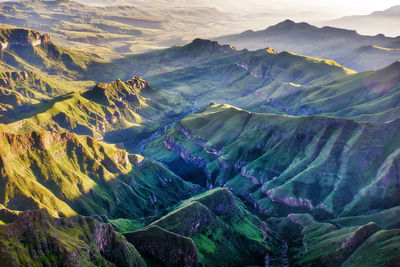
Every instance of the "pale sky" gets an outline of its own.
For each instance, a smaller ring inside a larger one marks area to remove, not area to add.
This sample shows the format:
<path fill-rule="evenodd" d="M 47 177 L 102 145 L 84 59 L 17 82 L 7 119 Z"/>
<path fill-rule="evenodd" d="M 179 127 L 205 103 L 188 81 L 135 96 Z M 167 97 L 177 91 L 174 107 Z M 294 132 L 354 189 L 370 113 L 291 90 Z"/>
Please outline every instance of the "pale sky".
<path fill-rule="evenodd" d="M 220 0 L 216 1 L 210 0 L 197 1 L 199 2 L 203 2 L 227 11 L 230 9 L 236 11 L 240 10 L 248 12 L 262 11 L 268 9 L 272 9 L 281 10 L 288 9 L 292 11 L 296 10 L 301 12 L 308 11 L 328 13 L 335 15 L 345 15 L 364 14 L 368 14 L 374 11 L 383 10 L 396 5 L 400 5 L 400 0 Z M 190 0 L 186 2 L 198 2 L 195 0 Z"/>

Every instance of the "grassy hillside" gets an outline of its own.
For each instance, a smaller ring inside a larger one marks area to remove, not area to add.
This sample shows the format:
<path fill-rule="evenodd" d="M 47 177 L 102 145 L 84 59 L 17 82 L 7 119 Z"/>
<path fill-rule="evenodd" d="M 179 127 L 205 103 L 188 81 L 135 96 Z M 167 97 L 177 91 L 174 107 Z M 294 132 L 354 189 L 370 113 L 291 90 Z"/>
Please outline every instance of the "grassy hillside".
<path fill-rule="evenodd" d="M 310 212 L 320 216 L 354 215 L 397 206 L 399 202 L 397 191 L 396 167 L 398 163 L 399 133 L 398 121 L 381 125 L 359 123 L 349 120 L 321 116 L 295 117 L 279 115 L 251 113 L 231 106 L 213 104 L 197 114 L 190 115 L 168 132 L 164 139 L 164 148 L 146 151 L 169 164 L 177 164 L 168 157 L 163 157 L 165 149 L 172 151 L 192 166 L 203 170 L 207 184 L 225 186 L 229 188 L 235 193 L 248 201 L 261 212 L 272 215 L 281 215 L 300 210 Z"/>
<path fill-rule="evenodd" d="M 75 91 L 81 91 L 89 87 L 94 85 L 94 82 L 86 81 L 74 81 L 68 82 L 49 77 L 42 77 L 32 72 L 6 72 L 0 73 L 0 121 L 3 123 L 11 122 L 19 113 L 31 111 L 40 104 L 46 102 L 51 101 L 51 99 Z"/>
<path fill-rule="evenodd" d="M 288 87 L 266 88 L 261 88 L 253 94 L 257 96 L 249 96 L 245 101 L 254 103 L 248 108 L 262 112 L 287 113 L 293 115 L 309 115 L 322 114 L 330 116 L 349 118 L 359 121 L 364 121 L 378 123 L 388 122 L 399 118 L 400 114 L 399 112 L 400 76 L 400 63 L 397 61 L 385 68 L 379 70 L 364 72 L 337 79 L 322 85 L 307 87 L 298 86 L 290 90 Z"/>
<path fill-rule="evenodd" d="M 274 266 L 279 264 L 280 250 L 275 248 L 279 246 L 280 242 L 273 231 L 269 229 L 267 225 L 258 219 L 257 217 L 246 210 L 242 202 L 237 199 L 226 189 L 218 188 L 197 196 L 185 201 L 165 216 L 155 221 L 146 227 L 144 231 L 150 232 L 150 230 L 156 226 L 181 236 L 190 237 L 196 246 L 199 258 L 204 265 L 209 266 L 224 266 L 258 264 L 262 264 L 266 258 L 275 259 Z M 137 234 L 133 233 L 124 234 L 129 241 Z M 168 245 L 171 249 L 180 243 L 172 243 Z M 138 246 L 138 248 L 141 252 L 141 243 L 133 243 Z M 142 230 L 138 232 L 144 234 Z"/>
<path fill-rule="evenodd" d="M 193 240 L 187 237 L 175 234 L 162 228 L 155 226 L 151 226 L 139 231 L 123 234 L 129 242 L 136 245 L 140 252 L 145 258 L 150 266 L 203 266 L 200 260 Z"/>
<path fill-rule="evenodd" d="M 399 81 L 400 73 L 399 61 L 379 70 L 357 73 L 333 61 L 277 51 L 271 48 L 256 51 L 240 50 L 208 40 L 196 39 L 188 45 L 107 61 L 88 53 L 62 48 L 52 43 L 48 36 L 29 29 L 0 27 L 1 65 L 6 71 L 0 73 L 0 237 L 0 260 L 15 265 L 56 265 L 63 261 L 68 265 L 109 265 L 192 266 L 280 265 L 316 266 L 362 265 L 368 263 L 383 265 L 397 261 L 398 241 L 395 237 L 400 224 L 397 218 L 400 206 L 398 170 L 400 155 Z M 15 3 L 16 9 L 28 6 L 33 10 L 51 5 L 57 15 L 78 4 L 66 1 L 46 2 L 29 2 Z M 86 21 L 79 20 L 84 14 L 65 11 L 65 18 L 74 19 L 74 27 L 85 27 Z M 153 21 L 134 19 L 135 23 L 164 27 Z M 379 251 L 377 259 L 366 260 L 375 246 Z M 112 229 L 123 233 L 138 252 Z M 129 16 L 114 18 L 125 24 Z M 50 13 L 47 17 L 39 16 L 36 21 L 52 19 Z M 237 105 L 216 104 L 209 101 L 219 101 Z M 130 78 L 133 73 L 144 76 Z"/>
<path fill-rule="evenodd" d="M 29 112 L 7 117 L 10 122 L 5 127 L 10 131 L 17 133 L 24 133 L 34 130 L 48 130 L 60 132 L 72 132 L 78 134 L 89 135 L 97 139 L 104 139 L 116 143 L 122 143 L 131 148 L 138 148 L 140 140 L 131 137 L 134 136 L 138 138 L 147 136 L 157 129 L 185 114 L 187 105 L 185 100 L 177 95 L 165 93 L 154 88 L 140 77 L 135 77 L 125 82 L 118 80 L 109 84 L 101 83 L 88 91 L 71 93 L 57 97 L 47 101 L 43 101 L 27 107 Z"/>
<path fill-rule="evenodd" d="M 146 266 L 146 263 L 136 249 L 119 234 L 108 224 L 103 224 L 91 218 L 80 217 L 64 218 L 57 219 L 52 217 L 44 210 L 38 210 L 36 211 L 27 211 L 19 215 L 17 219 L 14 223 L 0 227 L 0 238 L 1 236 L 0 259 L 1 263 L 10 266 L 41 266 L 45 265 L 60 266 L 74 266 L 78 265 L 83 266 Z"/>
<path fill-rule="evenodd" d="M 330 60 L 324 60 L 296 55 L 289 52 L 276 53 L 273 49 L 250 52 L 245 50 L 239 51 L 228 45 L 224 45 L 208 40 L 197 39 L 187 45 L 139 55 L 129 56 L 125 58 L 113 61 L 113 64 L 123 66 L 128 70 L 142 76 L 151 82 L 157 88 L 180 94 L 192 103 L 196 108 L 212 101 L 217 101 L 234 104 L 241 104 L 241 107 L 247 106 L 253 103 L 251 98 L 255 97 L 254 92 L 261 88 L 266 90 L 280 86 L 293 86 L 293 90 L 297 90 L 299 86 L 306 86 L 317 85 L 332 81 L 337 78 L 344 77 L 354 74 L 355 72 L 339 65 L 335 62 Z M 108 75 L 126 78 L 126 74 L 122 72 L 113 72 Z M 98 64 L 96 69 L 109 69 L 107 64 Z M 95 71 L 89 68 L 87 79 L 94 79 L 90 74 Z"/>
<path fill-rule="evenodd" d="M 317 222 L 313 217 L 308 214 L 291 214 L 285 218 L 274 219 L 276 225 L 280 227 L 284 237 L 290 239 L 290 244 L 289 253 L 293 253 L 291 260 L 292 266 L 314 266 L 318 265 L 327 266 L 387 266 L 395 263 L 398 259 L 398 241 L 396 237 L 397 229 L 388 230 L 380 228 L 373 220 L 366 223 L 361 223 L 354 226 L 342 226 L 328 222 Z M 302 240 L 296 247 L 292 241 L 297 240 Z M 289 232 L 296 235 L 297 232 L 297 237 L 289 236 Z M 374 252 L 371 251 L 374 247 Z"/>
<path fill-rule="evenodd" d="M 76 50 L 71 50 L 60 47 L 52 42 L 49 35 L 40 33 L 30 29 L 20 28 L 12 26 L 3 26 L 0 27 L 0 40 L 2 47 L 0 54 L 2 63 L 1 68 L 2 71 L 16 70 L 31 71 L 45 75 L 57 75 L 66 78 L 75 79 L 81 77 L 82 73 L 87 69 L 88 65 L 101 62 L 107 62 L 91 53 L 86 53 Z"/>
<path fill-rule="evenodd" d="M 1 133 L 0 164 L 0 172 L 5 179 L 1 186 L 2 195 L 1 204 L 11 210 L 23 210 L 41 208 L 47 209 L 52 216 L 60 216 L 105 214 L 111 218 L 124 218 L 133 219 L 157 214 L 171 205 L 198 192 L 198 188 L 186 182 L 168 170 L 165 166 L 137 155 L 133 155 L 107 144 L 98 142 L 87 136 L 79 136 L 69 133 L 60 134 L 48 132 L 33 132 L 28 134 L 18 135 L 6 133 Z"/>

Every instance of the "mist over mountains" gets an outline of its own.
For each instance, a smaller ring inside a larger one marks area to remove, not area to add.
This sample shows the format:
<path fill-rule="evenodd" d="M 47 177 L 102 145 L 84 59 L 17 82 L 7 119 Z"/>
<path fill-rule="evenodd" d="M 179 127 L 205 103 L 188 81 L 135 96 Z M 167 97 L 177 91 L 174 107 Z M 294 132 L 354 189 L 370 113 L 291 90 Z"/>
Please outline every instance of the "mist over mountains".
<path fill-rule="evenodd" d="M 396 5 L 385 10 L 372 12 L 371 14 L 367 15 L 347 16 L 333 20 L 329 21 L 320 22 L 319 25 L 326 25 L 343 28 L 350 29 L 356 29 L 359 33 L 363 34 L 372 35 L 383 33 L 389 36 L 400 36 L 398 31 L 400 16 L 400 5 Z"/>

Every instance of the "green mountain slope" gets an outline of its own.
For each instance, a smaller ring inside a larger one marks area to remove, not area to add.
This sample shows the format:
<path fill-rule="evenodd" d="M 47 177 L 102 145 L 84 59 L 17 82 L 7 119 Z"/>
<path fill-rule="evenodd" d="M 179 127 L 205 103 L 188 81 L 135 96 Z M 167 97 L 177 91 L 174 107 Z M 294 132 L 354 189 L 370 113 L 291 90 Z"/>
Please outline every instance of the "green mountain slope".
<path fill-rule="evenodd" d="M 55 266 L 146 266 L 146 263 L 136 249 L 119 234 L 108 224 L 102 224 L 92 218 L 78 217 L 56 219 L 52 217 L 44 210 L 38 210 L 36 211 L 27 211 L 21 214 L 14 223 L 4 226 L 0 228 L 0 260 L 2 265 L 13 266 L 42 266 L 44 265 Z"/>
<path fill-rule="evenodd" d="M 275 234 L 268 226 L 251 213 L 246 210 L 242 202 L 234 198 L 232 194 L 226 189 L 218 188 L 185 201 L 168 214 L 152 223 L 143 230 L 136 232 L 124 234 L 129 242 L 139 234 L 144 235 L 147 231 L 149 236 L 158 227 L 174 233 L 180 236 L 190 237 L 196 246 L 199 257 L 202 263 L 208 266 L 224 266 L 258 264 L 262 264 L 265 260 L 274 258 L 278 266 L 280 254 L 279 249 L 275 249 L 280 243 Z M 133 241 L 139 250 L 150 250 L 142 247 L 146 245 Z M 179 243 L 168 243 L 167 246 L 174 250 Z M 191 258 L 186 258 L 187 262 L 197 263 Z"/>
<path fill-rule="evenodd" d="M 309 115 L 322 114 L 330 116 L 350 118 L 359 121 L 364 121 L 378 123 L 387 122 L 396 119 L 400 117 L 399 109 L 400 79 L 400 63 L 397 61 L 383 69 L 359 73 L 332 81 L 322 85 L 307 87 L 299 87 L 295 90 L 290 91 L 285 88 L 274 88 L 265 90 L 262 88 L 255 92 L 253 97 L 247 97 L 247 102 L 254 103 L 248 108 L 262 112 L 287 113 L 293 115 Z"/>
<path fill-rule="evenodd" d="M 1 59 L 2 59 L 1 70 L 17 70 L 32 71 L 41 74 L 59 75 L 69 78 L 74 78 L 81 77 L 82 73 L 87 69 L 88 65 L 105 61 L 98 57 L 93 55 L 75 50 L 69 50 L 54 44 L 50 39 L 49 35 L 40 33 L 31 29 L 19 28 L 12 26 L 6 26 L 4 25 L 0 27 Z"/>
<path fill-rule="evenodd" d="M 0 120 L 3 124 L 9 122 L 21 112 L 28 112 L 41 103 L 50 101 L 52 98 L 61 96 L 74 91 L 80 91 L 94 84 L 91 82 L 69 81 L 71 82 L 57 80 L 56 78 L 46 77 L 42 77 L 32 72 L 4 72 L 0 74 Z"/>
<path fill-rule="evenodd" d="M 30 112 L 9 117 L 7 118 L 13 122 L 7 124 L 8 131 L 23 133 L 35 130 L 48 130 L 60 132 L 70 131 L 79 134 L 89 135 L 98 139 L 104 139 L 117 143 L 123 143 L 130 147 L 137 147 L 139 143 L 138 139 L 132 139 L 132 136 L 150 135 L 155 129 L 175 120 L 186 113 L 187 104 L 185 100 L 178 95 L 165 93 L 156 89 L 139 77 L 134 77 L 126 82 L 119 80 L 108 84 L 100 83 L 89 91 L 70 93 L 38 104 L 30 108 Z"/>
<path fill-rule="evenodd" d="M 137 246 L 141 253 L 152 266 L 202 266 L 194 242 L 189 238 L 175 234 L 159 227 L 155 226 L 152 226 L 135 232 L 125 233 L 124 235 L 128 241 Z"/>
<path fill-rule="evenodd" d="M 281 236 L 287 240 L 289 245 L 288 253 L 290 256 L 290 262 L 292 266 L 380 266 L 390 266 L 398 261 L 398 241 L 397 234 L 398 232 L 399 218 L 395 216 L 398 207 L 366 216 L 346 217 L 320 222 L 316 221 L 310 214 L 290 214 L 286 217 L 282 218 L 269 218 L 268 222 L 278 228 Z M 358 220 L 362 217 L 369 220 Z M 352 222 L 342 224 L 341 222 Z"/>
<path fill-rule="evenodd" d="M 349 120 L 321 116 L 295 117 L 279 115 L 251 113 L 231 106 L 214 104 L 199 113 L 188 116 L 166 134 L 164 141 L 165 148 L 152 148 L 147 151 L 166 163 L 172 165 L 177 164 L 174 157 L 165 157 L 172 151 L 192 167 L 204 171 L 197 179 L 207 179 L 206 183 L 210 186 L 215 185 L 225 186 L 231 189 L 235 194 L 248 201 L 262 213 L 273 215 L 282 215 L 300 210 L 313 213 L 319 216 L 355 215 L 396 206 L 400 203 L 396 189 L 398 185 L 396 170 L 398 162 L 398 149 L 400 145 L 398 120 L 382 125 L 359 123 Z"/>
<path fill-rule="evenodd" d="M 131 56 L 113 61 L 112 64 L 123 66 L 127 71 L 115 71 L 111 73 L 106 70 L 111 69 L 108 64 L 97 64 L 97 69 L 105 70 L 107 77 L 114 75 L 115 78 L 128 78 L 127 73 L 135 72 L 151 82 L 157 88 L 182 95 L 196 107 L 208 104 L 211 100 L 245 107 L 254 103 L 252 97 L 259 99 L 254 93 L 261 88 L 265 90 L 271 90 L 277 87 L 288 87 L 293 91 L 297 91 L 300 86 L 307 86 L 324 84 L 338 78 L 349 76 L 356 72 L 341 66 L 333 61 L 306 57 L 287 52 L 277 53 L 272 49 L 251 52 L 244 50 L 238 51 L 228 45 L 224 45 L 208 40 L 197 39 L 188 45 L 144 54 Z M 85 77 L 89 80 L 95 79 L 93 69 L 89 68 Z"/>
<path fill-rule="evenodd" d="M 131 219 L 156 215 L 164 209 L 200 191 L 198 188 L 186 182 L 168 170 L 165 166 L 137 155 L 133 155 L 107 144 L 98 142 L 87 136 L 77 136 L 70 133 L 33 132 L 28 134 L 18 135 L 7 133 L 1 133 L 0 160 L 0 172 L 2 177 L 1 190 L 2 194 L 1 203 L 10 210 L 23 210 L 41 208 L 47 209 L 52 216 L 69 216 L 77 214 L 88 215 L 100 215 L 105 214 L 111 218 L 127 218 Z"/>
<path fill-rule="evenodd" d="M 86 53 L 60 48 L 49 41 L 47 36 L 30 30 L 3 27 L 0 39 L 3 43 L 2 66 L 9 71 L 0 74 L 0 186 L 0 225 L 0 232 L 8 249 L 0 249 L 0 256 L 16 265 L 38 264 L 24 255 L 38 255 L 37 260 L 53 265 L 77 255 L 85 265 L 124 265 L 122 258 L 134 259 L 128 265 L 147 263 L 152 266 L 177 266 L 287 265 L 287 261 L 296 265 L 362 265 L 374 246 L 380 249 L 375 264 L 396 263 L 398 240 L 392 236 L 399 228 L 398 216 L 400 204 L 398 170 L 400 157 L 399 92 L 400 68 L 398 62 L 379 70 L 357 73 L 332 61 L 297 55 L 290 52 L 277 52 L 271 48 L 255 51 L 239 50 L 212 41 L 197 39 L 188 45 L 109 61 L 102 60 Z M 98 227 L 110 234 L 107 246 L 97 239 Z M 238 105 L 210 104 L 195 114 L 181 118 L 213 100 Z M 37 220 L 43 224 L 37 233 L 21 226 L 20 220 L 35 227 Z M 124 234 L 142 256 L 119 235 L 114 233 L 111 227 Z M 144 75 L 152 84 L 140 77 L 130 78 L 132 72 Z M 58 254 L 47 247 L 48 241 L 62 252 Z M 86 91 L 89 85 L 98 80 L 105 81 Z M 51 214 L 25 211 L 40 208 Z M 118 253 L 110 253 L 109 243 Z M 118 77 L 128 77 L 124 83 Z"/>
<path fill-rule="evenodd" d="M 383 123 L 398 118 L 399 101 L 398 100 L 400 69 L 397 61 L 382 69 L 371 71 L 356 73 L 331 60 L 326 60 L 297 55 L 287 51 L 279 53 L 271 48 L 256 51 L 236 50 L 230 46 L 207 40 L 196 39 L 188 45 L 124 58 L 112 63 L 134 71 L 152 82 L 155 87 L 182 95 L 197 108 L 207 104 L 212 101 L 229 104 L 255 112 L 274 113 L 296 115 L 314 115 L 319 114 L 349 118 L 359 121 Z M 108 64 L 99 64 L 98 69 L 108 69 Z M 125 77 L 126 70 L 113 75 Z M 93 72 L 89 67 L 87 79 L 95 79 L 89 75 Z"/>

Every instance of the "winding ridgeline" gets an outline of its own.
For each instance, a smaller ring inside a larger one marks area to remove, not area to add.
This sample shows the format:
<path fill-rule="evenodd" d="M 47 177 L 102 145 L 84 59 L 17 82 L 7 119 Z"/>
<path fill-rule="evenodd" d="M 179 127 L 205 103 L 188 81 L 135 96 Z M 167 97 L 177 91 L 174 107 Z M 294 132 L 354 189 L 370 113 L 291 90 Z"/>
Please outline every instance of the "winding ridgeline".
<path fill-rule="evenodd" d="M 382 69 L 357 72 L 329 59 L 320 59 L 267 47 L 256 51 L 242 50 L 210 40 L 196 39 L 187 45 L 106 60 L 96 54 L 59 46 L 47 35 L 33 30 L 11 26 L 0 26 L 0 265 L 15 266 L 399 266 L 400 257 L 400 63 L 395 58 Z M 294 32 L 298 26 L 309 29 L 309 25 L 297 25 L 287 22 L 266 32 L 276 31 L 288 26 Z M 234 38 L 241 43 L 247 35 L 254 36 L 262 33 L 246 33 Z M 25 9 L 29 2 L 16 4 L 17 9 Z M 373 37 L 369 42 L 387 40 L 382 37 Z M 80 5 L 58 1 L 56 5 Z M 312 29 L 329 33 L 332 29 Z M 44 0 L 39 6 L 50 5 Z"/>

